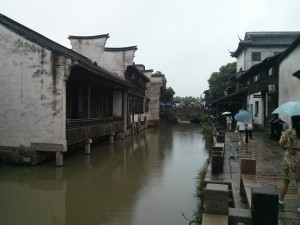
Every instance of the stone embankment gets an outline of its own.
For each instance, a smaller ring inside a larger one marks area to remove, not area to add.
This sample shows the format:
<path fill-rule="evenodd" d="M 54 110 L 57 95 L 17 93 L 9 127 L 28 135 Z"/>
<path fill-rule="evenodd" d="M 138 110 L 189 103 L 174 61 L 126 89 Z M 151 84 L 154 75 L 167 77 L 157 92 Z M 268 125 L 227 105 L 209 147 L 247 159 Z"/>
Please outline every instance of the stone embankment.
<path fill-rule="evenodd" d="M 300 216 L 296 211 L 300 201 L 297 195 L 297 186 L 295 181 L 291 181 L 285 201 L 284 207 L 279 207 L 278 202 L 278 196 L 283 175 L 283 170 L 282 163 L 284 152 L 280 147 L 277 142 L 268 138 L 266 132 L 253 131 L 253 139 L 246 143 L 245 142 L 239 143 L 238 133 L 230 132 L 225 132 L 223 127 L 215 125 L 217 135 L 214 144 L 212 148 L 212 159 L 206 173 L 205 182 L 206 183 L 204 204 L 205 210 L 203 216 L 202 225 L 207 225 L 216 224 L 220 225 L 225 224 L 286 224 L 293 225 L 300 224 Z"/>

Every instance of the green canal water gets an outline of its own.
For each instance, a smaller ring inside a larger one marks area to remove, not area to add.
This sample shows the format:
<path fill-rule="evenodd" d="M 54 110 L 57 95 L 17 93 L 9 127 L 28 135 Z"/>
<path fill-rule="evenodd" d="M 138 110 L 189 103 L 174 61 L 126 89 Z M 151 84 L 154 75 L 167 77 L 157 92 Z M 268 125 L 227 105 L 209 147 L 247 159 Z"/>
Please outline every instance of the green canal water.
<path fill-rule="evenodd" d="M 196 200 L 194 196 L 196 191 L 196 176 L 208 157 L 208 151 L 199 125 L 184 124 L 148 129 L 135 136 L 118 141 L 113 146 L 106 143 L 92 144 L 90 155 L 85 155 L 83 150 L 64 155 L 64 167 L 56 167 L 54 160 L 32 167 L 26 166 L 0 165 L 0 224 L 7 225 L 124 225 L 183 225 L 189 223 L 182 215 L 183 212 L 190 219 L 196 209 Z"/>

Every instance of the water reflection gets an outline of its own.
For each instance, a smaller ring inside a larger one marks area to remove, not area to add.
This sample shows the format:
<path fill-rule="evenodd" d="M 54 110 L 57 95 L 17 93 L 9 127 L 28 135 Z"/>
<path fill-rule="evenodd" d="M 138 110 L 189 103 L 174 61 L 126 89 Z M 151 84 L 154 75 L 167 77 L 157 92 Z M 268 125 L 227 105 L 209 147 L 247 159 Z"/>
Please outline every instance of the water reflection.
<path fill-rule="evenodd" d="M 69 225 L 96 224 L 119 225 L 176 224 L 187 224 L 181 213 L 191 216 L 196 206 L 193 196 L 195 189 L 195 178 L 207 157 L 204 140 L 199 127 L 188 124 L 181 124 L 171 127 L 163 127 L 159 129 L 149 129 L 142 133 L 111 145 L 107 144 L 98 144 L 91 147 L 91 155 L 85 155 L 82 151 L 65 156 L 63 167 L 58 168 L 51 162 L 34 167 L 21 167 L 4 165 L 0 165 L 0 218 L 1 224 L 65 224 Z"/>

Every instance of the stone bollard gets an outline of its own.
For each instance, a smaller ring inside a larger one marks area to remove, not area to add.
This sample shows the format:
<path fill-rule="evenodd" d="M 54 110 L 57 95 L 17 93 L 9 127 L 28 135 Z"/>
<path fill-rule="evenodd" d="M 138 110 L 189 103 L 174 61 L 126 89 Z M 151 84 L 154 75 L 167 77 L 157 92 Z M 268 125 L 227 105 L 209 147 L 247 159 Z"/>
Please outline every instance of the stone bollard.
<path fill-rule="evenodd" d="M 227 215 L 229 207 L 228 206 L 228 185 L 224 184 L 220 184 L 208 183 L 205 190 L 205 213 L 216 214 L 223 215 Z"/>
<path fill-rule="evenodd" d="M 250 174 L 255 175 L 256 173 L 256 159 L 250 158 L 241 158 L 240 160 L 241 174 Z"/>
<path fill-rule="evenodd" d="M 251 205 L 252 221 L 252 225 L 278 225 L 278 195 L 275 189 L 274 188 L 262 187 L 252 187 L 251 192 L 251 201 L 252 201 Z"/>
<path fill-rule="evenodd" d="M 211 164 L 212 172 L 213 174 L 218 173 L 223 173 L 223 164 L 224 160 L 223 156 L 215 154 L 213 155 L 212 156 L 212 160 Z"/>
<path fill-rule="evenodd" d="M 225 141 L 225 135 L 219 134 L 216 136 L 216 141 L 220 143 L 224 143 Z"/>

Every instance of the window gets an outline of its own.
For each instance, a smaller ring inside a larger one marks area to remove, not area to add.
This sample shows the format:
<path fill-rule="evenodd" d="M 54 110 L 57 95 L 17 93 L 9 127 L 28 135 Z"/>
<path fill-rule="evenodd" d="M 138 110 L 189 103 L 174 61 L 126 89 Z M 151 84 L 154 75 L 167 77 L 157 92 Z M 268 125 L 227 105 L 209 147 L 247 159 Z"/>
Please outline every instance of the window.
<path fill-rule="evenodd" d="M 259 101 L 255 101 L 255 116 L 258 116 L 259 112 Z"/>
<path fill-rule="evenodd" d="M 254 77 L 254 82 L 256 82 L 260 80 L 260 74 L 259 74 L 255 76 Z"/>
<path fill-rule="evenodd" d="M 144 111 L 143 107 L 144 105 L 143 106 L 143 102 L 144 104 L 143 99 L 136 99 L 135 102 L 135 113 L 143 113 Z"/>
<path fill-rule="evenodd" d="M 268 75 L 271 76 L 272 74 L 272 66 L 268 71 Z"/>
<path fill-rule="evenodd" d="M 261 52 L 252 52 L 252 61 L 261 61 Z"/>

